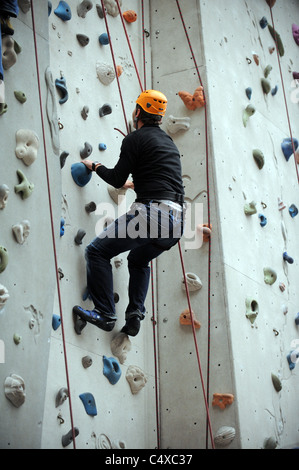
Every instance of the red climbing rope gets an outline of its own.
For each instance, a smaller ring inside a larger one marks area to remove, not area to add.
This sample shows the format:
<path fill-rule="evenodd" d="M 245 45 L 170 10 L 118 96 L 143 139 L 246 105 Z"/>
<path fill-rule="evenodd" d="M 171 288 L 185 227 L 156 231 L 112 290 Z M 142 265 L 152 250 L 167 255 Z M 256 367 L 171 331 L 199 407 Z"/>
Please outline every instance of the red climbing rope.
<path fill-rule="evenodd" d="M 60 288 L 59 283 L 59 279 L 57 257 L 56 247 L 55 240 L 55 234 L 53 218 L 52 203 L 48 165 L 47 151 L 46 147 L 45 130 L 43 112 L 41 88 L 40 80 L 39 65 L 37 47 L 36 35 L 35 20 L 33 0 L 31 0 L 32 23 L 33 29 L 33 33 L 35 52 L 35 56 L 37 72 L 38 92 L 39 96 L 42 130 L 45 162 L 47 185 L 49 205 L 51 228 L 54 257 L 56 280 L 60 314 L 62 333 L 64 356 L 66 376 L 67 386 L 69 397 L 69 405 L 71 425 L 72 432 L 73 446 L 76 450 L 75 435 L 75 431 L 73 421 L 72 404 L 71 399 L 70 386 L 65 340 L 62 306 Z"/>
<path fill-rule="evenodd" d="M 274 32 L 274 40 L 275 40 L 277 56 L 280 74 L 282 86 L 285 105 L 286 112 L 291 141 L 294 155 L 295 166 L 296 170 L 298 183 L 299 183 L 299 179 L 298 166 L 296 160 L 295 152 L 296 152 L 293 139 L 292 134 L 290 119 L 287 102 L 285 90 L 283 77 L 282 73 L 280 60 L 279 55 L 279 51 L 277 37 L 275 28 L 274 23 L 273 15 L 271 6 L 269 6 L 270 10 L 271 19 Z"/>
<path fill-rule="evenodd" d="M 210 319 L 211 315 L 210 306 L 210 297 L 211 275 L 210 269 L 211 265 L 211 238 L 209 239 L 208 266 L 208 281 L 207 285 L 208 291 L 208 333 L 207 356 L 207 398 L 209 395 L 209 387 L 210 365 Z M 209 183 L 209 176 L 208 133 L 207 103 L 206 97 L 203 88 L 203 92 L 205 100 L 204 113 L 205 111 L 205 137 L 206 159 L 206 169 L 207 191 L 207 201 L 208 223 L 210 227 L 210 206 Z M 203 85 L 193 50 L 191 43 L 184 20 L 182 12 L 180 7 L 179 0 L 176 0 L 177 7 L 178 9 L 183 27 L 193 60 L 196 70 L 200 84 Z M 213 437 L 211 429 L 211 426 L 207 400 L 205 399 L 207 411 L 207 429 L 209 428 L 210 432 L 210 436 L 212 445 L 214 447 Z M 206 442 L 206 446 L 209 444 Z M 191 309 L 190 312 L 191 315 Z"/>

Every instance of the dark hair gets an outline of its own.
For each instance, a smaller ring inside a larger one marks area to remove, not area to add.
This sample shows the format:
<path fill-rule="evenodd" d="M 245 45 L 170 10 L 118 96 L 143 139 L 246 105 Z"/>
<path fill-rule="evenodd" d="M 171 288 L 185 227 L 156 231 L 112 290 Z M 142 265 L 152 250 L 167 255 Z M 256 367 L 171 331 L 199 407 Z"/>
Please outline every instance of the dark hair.
<path fill-rule="evenodd" d="M 147 124 L 160 124 L 163 116 L 151 114 L 144 111 L 142 107 L 138 104 L 136 104 L 136 110 L 139 109 L 140 109 L 140 114 L 138 118 L 139 119 L 144 123 Z"/>

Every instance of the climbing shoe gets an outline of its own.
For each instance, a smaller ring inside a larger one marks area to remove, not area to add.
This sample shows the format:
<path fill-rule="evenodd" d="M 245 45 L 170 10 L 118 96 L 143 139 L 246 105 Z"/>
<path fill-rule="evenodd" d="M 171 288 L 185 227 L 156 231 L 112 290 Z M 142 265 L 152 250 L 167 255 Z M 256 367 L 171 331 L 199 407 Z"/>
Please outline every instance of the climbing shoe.
<path fill-rule="evenodd" d="M 105 331 L 110 331 L 114 328 L 115 324 L 115 319 L 111 320 L 110 319 L 99 312 L 95 310 L 86 310 L 79 306 L 74 306 L 73 309 L 73 313 L 78 316 L 83 320 L 92 324 Z"/>
<path fill-rule="evenodd" d="M 14 34 L 14 30 L 10 22 L 10 20 L 8 16 L 2 16 L 1 18 L 0 16 L 1 30 L 1 34 L 4 35 L 12 35 Z"/>
<path fill-rule="evenodd" d="M 143 320 L 144 316 L 138 309 L 134 312 L 126 313 L 126 322 L 124 326 L 121 330 L 121 332 L 125 333 L 130 336 L 135 336 L 138 334 L 140 327 L 140 321 Z"/>

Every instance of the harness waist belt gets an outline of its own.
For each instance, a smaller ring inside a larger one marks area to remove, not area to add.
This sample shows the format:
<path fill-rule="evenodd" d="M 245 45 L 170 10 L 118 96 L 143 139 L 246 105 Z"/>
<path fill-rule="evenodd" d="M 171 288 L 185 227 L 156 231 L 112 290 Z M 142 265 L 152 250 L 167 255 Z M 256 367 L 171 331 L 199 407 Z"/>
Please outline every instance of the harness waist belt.
<path fill-rule="evenodd" d="M 166 192 L 160 192 L 158 196 L 142 194 L 141 195 L 137 195 L 136 202 L 147 202 L 151 200 L 168 200 L 182 204 L 184 203 L 184 194 L 177 193 L 165 191 Z"/>

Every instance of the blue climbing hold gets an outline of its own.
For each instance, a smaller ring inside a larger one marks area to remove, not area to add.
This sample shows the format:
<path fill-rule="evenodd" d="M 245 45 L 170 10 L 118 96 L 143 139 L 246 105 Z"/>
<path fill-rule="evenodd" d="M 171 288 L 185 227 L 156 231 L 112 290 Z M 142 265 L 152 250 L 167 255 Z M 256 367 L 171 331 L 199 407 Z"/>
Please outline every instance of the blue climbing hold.
<path fill-rule="evenodd" d="M 98 147 L 100 151 L 103 151 L 107 149 L 107 148 L 106 144 L 102 143 L 101 144 L 100 142 Z"/>
<path fill-rule="evenodd" d="M 298 213 L 298 209 L 294 204 L 291 204 L 290 208 L 289 206 L 289 213 L 293 219 Z"/>
<path fill-rule="evenodd" d="M 48 1 L 48 16 L 50 16 L 52 9 L 52 5 L 51 1 Z"/>
<path fill-rule="evenodd" d="M 97 414 L 97 410 L 95 401 L 94 397 L 91 393 L 87 392 L 79 395 L 79 397 L 81 400 L 85 408 L 86 413 L 91 416 L 96 416 Z"/>
<path fill-rule="evenodd" d="M 267 219 L 263 214 L 259 214 L 258 216 L 260 219 L 260 224 L 263 228 L 267 223 Z"/>
<path fill-rule="evenodd" d="M 278 86 L 276 84 L 275 87 L 271 90 L 271 94 L 272 96 L 276 95 L 276 94 L 278 90 Z"/>
<path fill-rule="evenodd" d="M 87 168 L 85 164 L 80 162 L 81 163 L 75 163 L 71 165 L 71 172 L 73 179 L 78 186 L 82 187 L 86 185 L 90 180 L 92 176 L 92 171 Z"/>
<path fill-rule="evenodd" d="M 107 33 L 102 33 L 99 37 L 99 41 L 101 45 L 105 45 L 109 44 L 109 37 Z"/>
<path fill-rule="evenodd" d="M 264 16 L 263 16 L 260 21 L 259 23 L 262 29 L 264 29 L 268 24 L 267 18 Z"/>
<path fill-rule="evenodd" d="M 112 357 L 108 358 L 105 356 L 103 356 L 103 361 L 104 365 L 103 369 L 103 373 L 107 378 L 112 385 L 116 384 L 120 378 L 121 376 L 121 370 L 118 361 L 114 358 Z"/>
<path fill-rule="evenodd" d="M 60 225 L 60 236 L 63 236 L 64 234 L 64 226 L 65 222 L 64 218 L 61 218 Z"/>
<path fill-rule="evenodd" d="M 56 88 L 60 91 L 61 95 L 61 97 L 59 101 L 60 104 L 64 104 L 68 99 L 68 93 L 66 85 L 66 81 L 64 77 L 59 78 L 61 79 L 56 79 L 55 82 Z"/>
<path fill-rule="evenodd" d="M 61 319 L 59 315 L 55 314 L 53 314 L 52 319 L 52 328 L 55 330 L 57 330 L 61 324 Z"/>
<path fill-rule="evenodd" d="M 61 20 L 66 21 L 70 20 L 72 16 L 70 7 L 69 6 L 66 1 L 61 0 L 59 3 L 58 7 L 54 10 L 54 12 Z"/>
<path fill-rule="evenodd" d="M 251 87 L 247 87 L 245 91 L 247 97 L 250 101 L 252 94 L 252 89 Z"/>
<path fill-rule="evenodd" d="M 287 252 L 284 252 L 283 255 L 283 259 L 289 263 L 289 264 L 293 264 L 294 261 L 293 258 L 288 255 Z"/>
<path fill-rule="evenodd" d="M 287 359 L 289 364 L 289 369 L 292 370 L 294 369 L 298 358 L 299 358 L 299 351 L 297 350 L 293 350 L 287 355 Z"/>
<path fill-rule="evenodd" d="M 290 138 L 285 138 L 282 143 L 281 146 L 283 153 L 287 161 L 289 160 L 289 159 L 293 153 L 293 145 L 295 149 L 296 150 L 298 146 L 298 140 L 294 138 L 292 139 Z M 293 144 L 292 145 L 292 141 L 293 139 Z"/>

